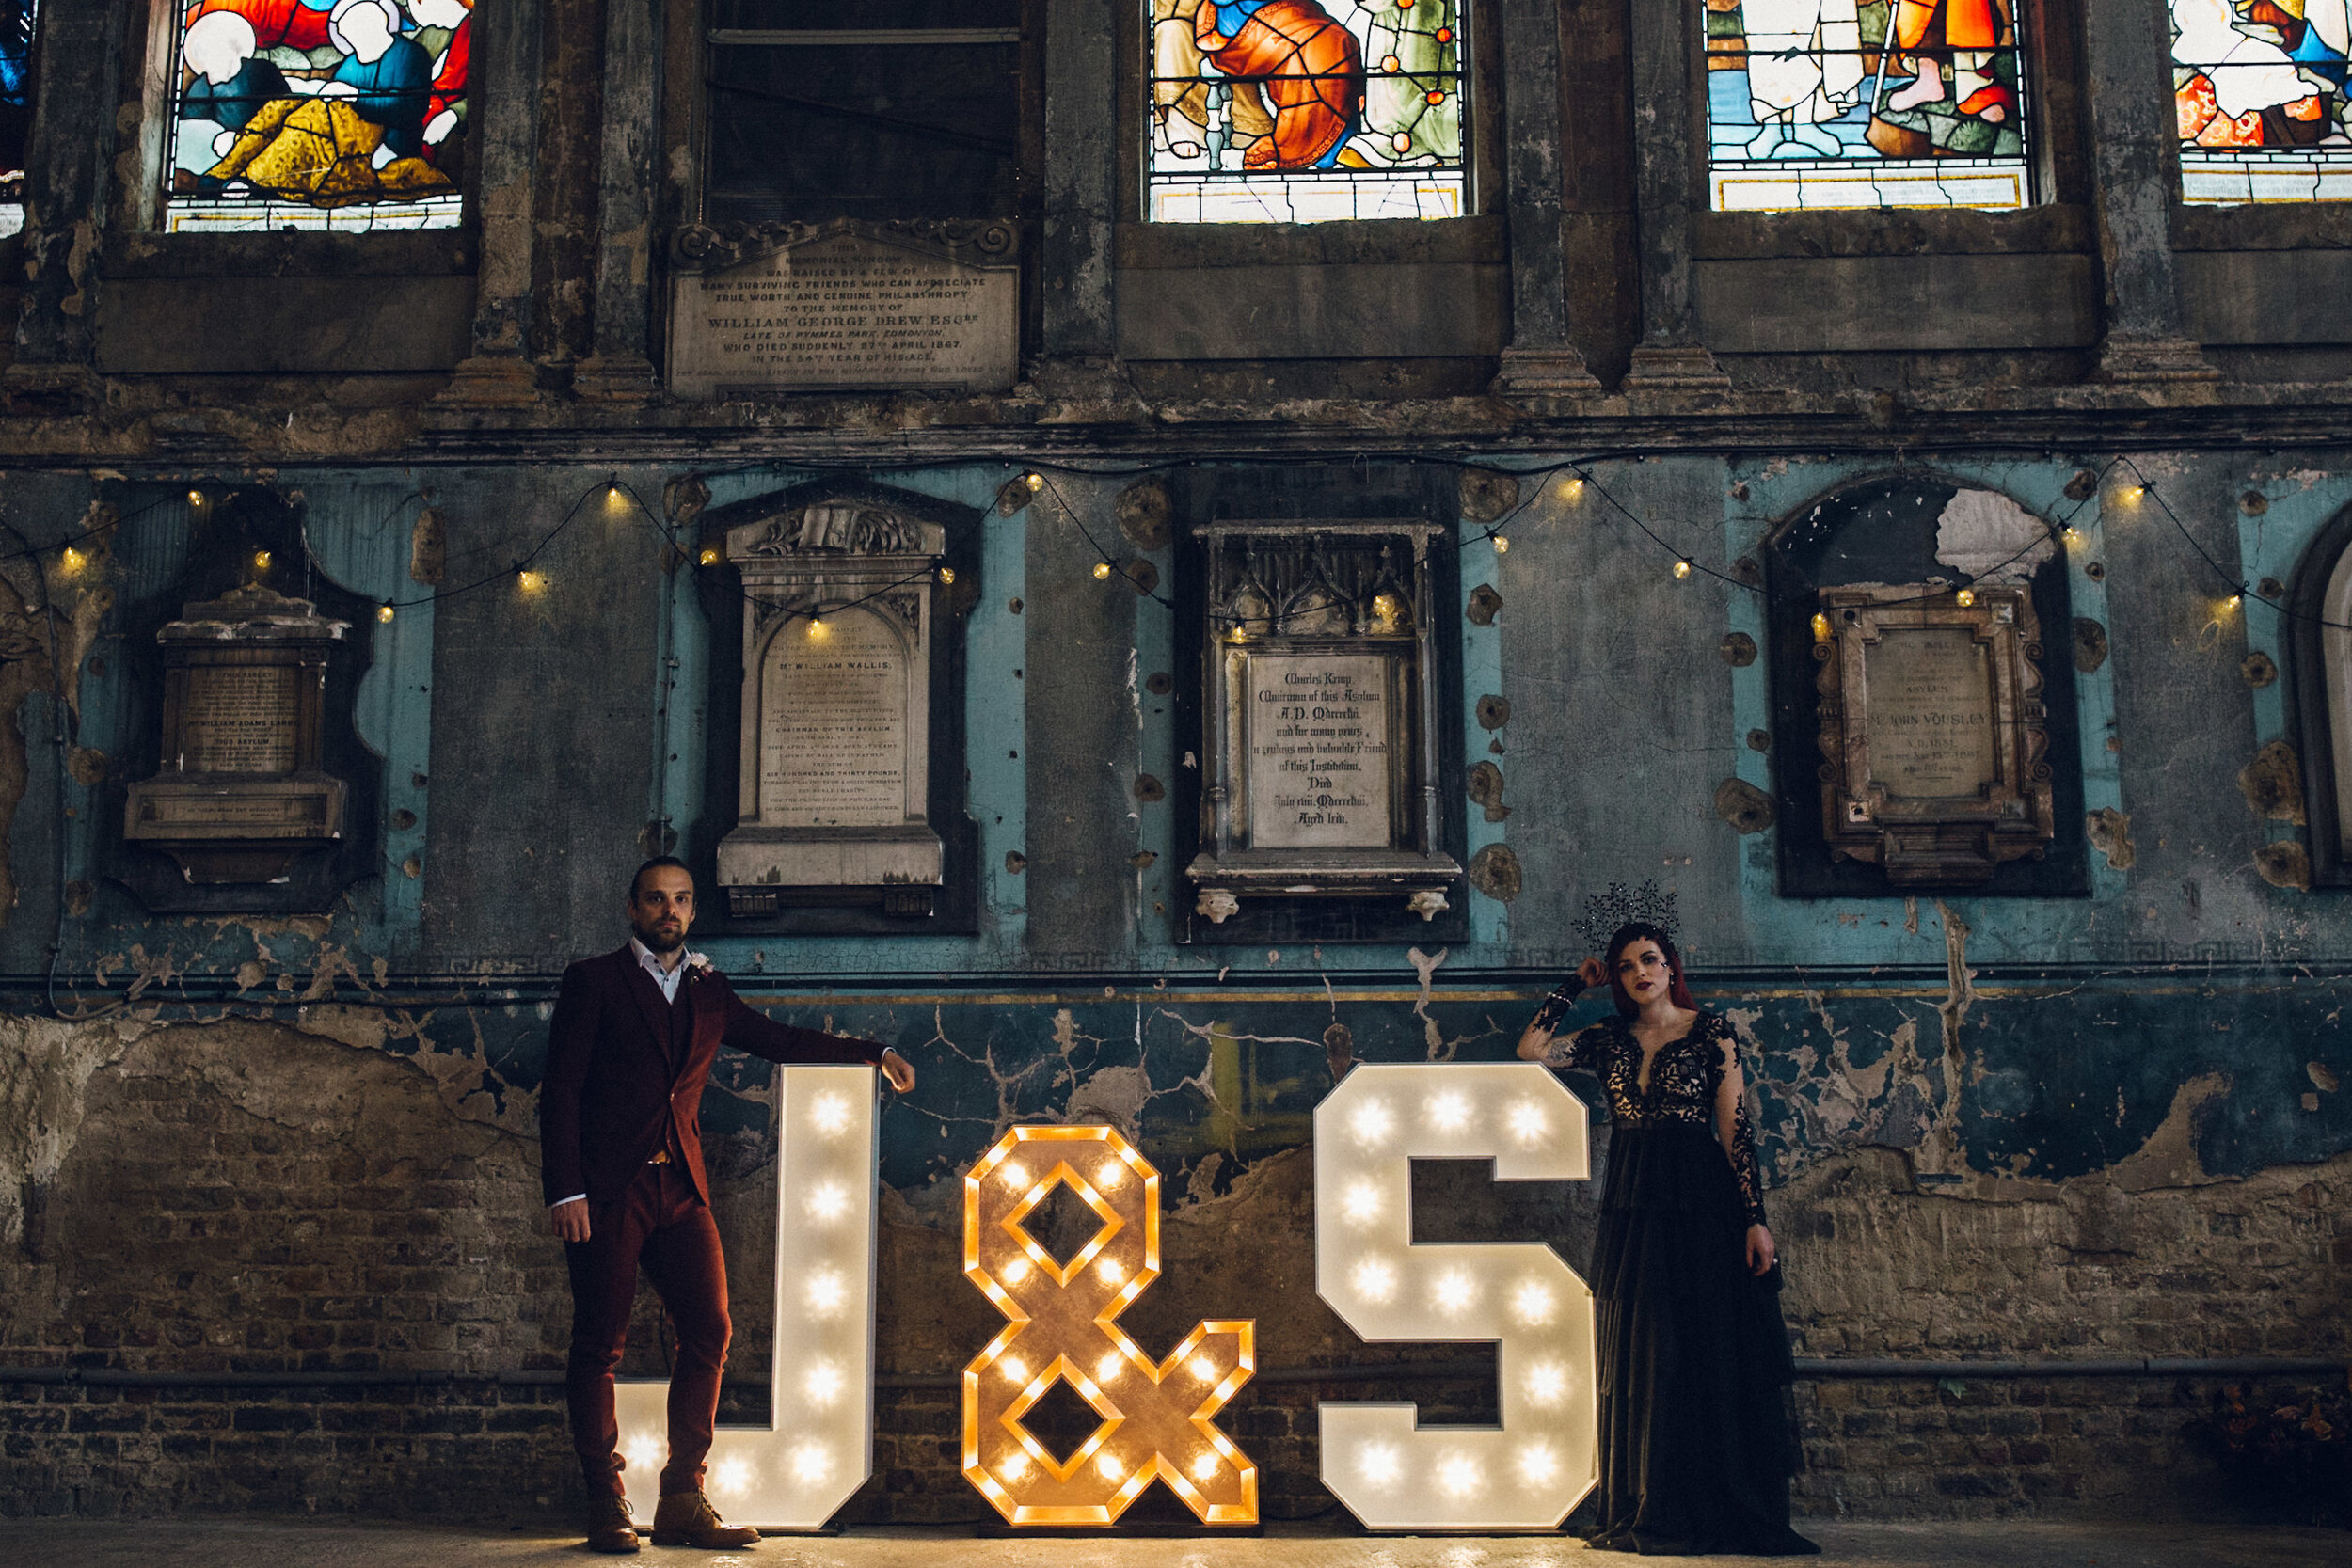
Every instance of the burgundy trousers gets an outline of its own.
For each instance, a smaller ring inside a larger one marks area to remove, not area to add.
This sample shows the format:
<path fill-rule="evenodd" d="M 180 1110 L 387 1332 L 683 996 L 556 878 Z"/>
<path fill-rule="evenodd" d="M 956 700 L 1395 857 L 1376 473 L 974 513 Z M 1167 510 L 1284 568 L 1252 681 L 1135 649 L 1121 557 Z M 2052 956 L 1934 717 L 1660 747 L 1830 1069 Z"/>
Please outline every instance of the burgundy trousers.
<path fill-rule="evenodd" d="M 644 1166 L 618 1200 L 590 1204 L 590 1239 L 565 1246 L 575 1311 L 566 1374 L 570 1430 L 590 1496 L 623 1496 L 614 1400 L 614 1373 L 622 1359 L 640 1267 L 656 1287 L 675 1331 L 676 1345 L 667 1395 L 669 1460 L 659 1480 L 660 1496 L 700 1490 L 714 1429 L 722 1374 L 731 1333 L 725 1274 L 719 1236 L 709 1210 L 677 1164 L 665 1163 Z"/>

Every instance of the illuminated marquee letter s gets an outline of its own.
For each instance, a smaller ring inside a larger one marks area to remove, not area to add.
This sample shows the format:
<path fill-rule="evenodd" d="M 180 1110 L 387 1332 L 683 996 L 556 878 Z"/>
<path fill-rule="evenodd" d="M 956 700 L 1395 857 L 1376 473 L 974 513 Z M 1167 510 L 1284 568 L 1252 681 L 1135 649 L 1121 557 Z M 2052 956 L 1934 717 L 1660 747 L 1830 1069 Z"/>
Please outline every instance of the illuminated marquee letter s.
<path fill-rule="evenodd" d="M 1158 1477 L 1206 1524 L 1239 1525 L 1257 1521 L 1257 1469 L 1213 1420 L 1254 1370 L 1254 1321 L 1200 1322 L 1163 1363 L 1154 1364 L 1114 1323 L 1160 1274 L 1158 1173 L 1120 1133 L 1106 1126 L 1014 1127 L 978 1161 L 965 1178 L 964 1272 L 1009 1321 L 963 1373 L 961 1463 L 964 1476 L 1013 1525 L 1108 1525 Z M 1023 1423 L 1023 1417 L 1058 1383 L 1066 1382 L 1101 1419 L 1093 1433 L 1071 1454 L 1057 1458 Z M 1090 1240 L 1064 1263 L 1038 1243 L 1023 1222 L 1063 1183 L 1101 1222 Z"/>
<path fill-rule="evenodd" d="M 878 1117 L 874 1069 L 864 1066 L 792 1065 L 775 1074 L 780 1103 L 771 1408 L 768 1426 L 720 1426 L 708 1458 L 707 1491 L 730 1522 L 780 1529 L 817 1530 L 865 1482 L 871 1470 L 873 1328 Z M 616 1411 L 632 1511 L 641 1521 L 651 1518 L 656 1478 L 666 1453 L 666 1380 L 618 1380 Z"/>
<path fill-rule="evenodd" d="M 1366 1526 L 1375 1528 L 1552 1528 L 1596 1483 L 1597 1438 L 1593 1296 L 1586 1283 L 1545 1244 L 1411 1243 L 1411 1159 L 1492 1159 L 1499 1180 L 1589 1179 L 1586 1108 L 1541 1065 L 1511 1063 L 1358 1066 L 1314 1113 L 1317 1293 L 1365 1340 L 1498 1340 L 1501 1427 L 1418 1430 L 1413 1403 L 1326 1403 L 1321 1406 L 1322 1481 Z"/>

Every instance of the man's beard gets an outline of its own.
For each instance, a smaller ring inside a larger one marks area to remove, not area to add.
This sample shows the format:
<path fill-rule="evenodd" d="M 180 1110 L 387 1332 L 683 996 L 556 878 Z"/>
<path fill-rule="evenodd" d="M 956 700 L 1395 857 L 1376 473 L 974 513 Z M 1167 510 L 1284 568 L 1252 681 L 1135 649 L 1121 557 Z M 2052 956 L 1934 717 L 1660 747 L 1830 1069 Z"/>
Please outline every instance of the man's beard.
<path fill-rule="evenodd" d="M 685 935 L 682 926 L 675 927 L 672 933 L 665 937 L 658 928 L 644 926 L 633 926 L 633 929 L 639 941 L 650 951 L 659 957 L 665 957 L 679 950 L 684 946 Z"/>

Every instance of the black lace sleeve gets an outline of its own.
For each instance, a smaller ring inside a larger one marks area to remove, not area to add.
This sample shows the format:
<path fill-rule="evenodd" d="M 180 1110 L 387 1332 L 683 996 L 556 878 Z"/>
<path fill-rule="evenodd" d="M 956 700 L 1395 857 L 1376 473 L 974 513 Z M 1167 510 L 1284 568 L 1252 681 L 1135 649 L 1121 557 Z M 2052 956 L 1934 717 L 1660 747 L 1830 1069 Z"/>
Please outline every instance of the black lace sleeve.
<path fill-rule="evenodd" d="M 1762 1197 L 1762 1183 L 1753 1121 L 1748 1110 L 1747 1098 L 1743 1092 L 1735 1107 L 1728 1157 L 1752 1227 L 1767 1225 Z M 1739 1040 L 1727 1022 L 1719 1022 L 1716 1037 L 1722 1049 L 1710 1070 L 1710 1096 L 1719 1089 L 1727 1071 L 1739 1062 Z"/>
<path fill-rule="evenodd" d="M 1574 1006 L 1585 988 L 1580 976 L 1572 974 L 1565 979 L 1545 997 L 1529 1027 L 1555 1032 L 1560 1022 Z"/>
<path fill-rule="evenodd" d="M 1541 1058 L 1545 1066 L 1557 1070 L 1573 1069 L 1597 1073 L 1605 1026 L 1596 1023 L 1564 1039 L 1556 1036 L 1547 1046 Z"/>

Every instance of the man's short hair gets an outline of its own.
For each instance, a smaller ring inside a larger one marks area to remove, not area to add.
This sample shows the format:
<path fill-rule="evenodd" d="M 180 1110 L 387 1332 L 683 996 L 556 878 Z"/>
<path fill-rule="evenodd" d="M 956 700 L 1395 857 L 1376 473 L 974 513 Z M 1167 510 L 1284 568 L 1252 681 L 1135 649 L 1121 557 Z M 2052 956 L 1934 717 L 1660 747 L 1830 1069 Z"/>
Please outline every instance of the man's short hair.
<path fill-rule="evenodd" d="M 651 870 L 667 867 L 688 872 L 690 883 L 691 879 L 691 872 L 683 861 L 675 856 L 663 855 L 646 860 L 638 867 L 631 879 L 628 895 L 631 902 L 638 895 L 644 876 Z"/>

